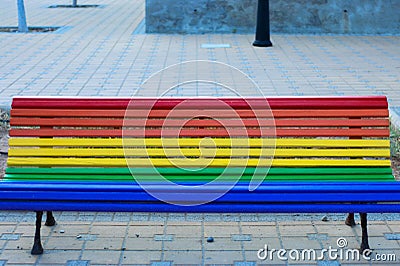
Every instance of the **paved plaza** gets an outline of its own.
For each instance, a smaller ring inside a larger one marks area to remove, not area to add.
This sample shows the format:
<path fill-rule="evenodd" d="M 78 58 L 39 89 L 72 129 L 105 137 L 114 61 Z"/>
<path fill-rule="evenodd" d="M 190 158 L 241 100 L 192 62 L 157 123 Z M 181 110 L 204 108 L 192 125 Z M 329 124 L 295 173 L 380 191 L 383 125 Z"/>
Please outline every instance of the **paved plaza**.
<path fill-rule="evenodd" d="M 400 125 L 400 36 L 290 35 L 272 34 L 273 48 L 254 48 L 251 44 L 254 40 L 254 34 L 243 35 L 235 34 L 173 35 L 145 34 L 145 0 L 79 0 L 78 4 L 100 4 L 98 8 L 47 8 L 51 5 L 70 4 L 71 0 L 25 0 L 29 26 L 58 26 L 59 30 L 48 33 L 0 33 L 0 109 L 9 109 L 13 96 L 158 96 L 163 89 L 160 84 L 148 90 L 140 86 L 153 74 L 169 66 L 193 60 L 206 60 L 220 62 L 240 70 L 259 86 L 261 94 L 267 96 L 384 95 L 388 97 L 392 119 L 396 124 Z M 273 265 L 398 265 L 400 260 L 400 215 L 371 214 L 369 225 L 370 243 L 375 252 L 371 256 L 396 254 L 396 261 L 330 259 L 326 256 L 321 260 L 300 260 L 258 259 L 257 252 L 263 248 L 292 250 L 315 249 L 317 254 L 330 247 L 337 248 L 337 239 L 345 238 L 348 250 L 359 247 L 361 239 L 360 223 L 354 229 L 344 225 L 345 214 L 283 215 L 259 214 L 174 214 L 56 212 L 57 225 L 51 228 L 43 227 L 43 244 L 46 252 L 40 256 L 29 255 L 34 233 L 34 212 L 0 212 L 0 265 L 150 265 L 234 265 L 243 266 L 260 264 Z M 16 0 L 2 0 L 0 4 L 0 26 L 17 26 Z M 198 87 L 194 90 L 177 89 L 170 92 L 171 96 L 226 96 L 225 91 L 216 87 L 206 91 Z M 214 75 L 223 79 L 230 73 L 215 71 Z M 168 76 L 164 79 L 178 79 L 186 71 L 182 68 L 176 77 Z M 244 86 L 239 92 L 248 96 L 252 92 Z M 243 83 L 231 77 L 239 88 Z M 207 242 L 207 237 L 214 237 L 214 242 Z"/>
<path fill-rule="evenodd" d="M 43 226 L 42 237 L 45 253 L 40 256 L 29 255 L 34 233 L 34 212 L 0 213 L 1 236 L 0 241 L 0 265 L 142 265 L 264 265 L 376 265 L 377 261 L 346 259 L 329 260 L 327 255 L 318 263 L 314 260 L 279 260 L 276 253 L 273 259 L 268 258 L 264 260 L 258 259 L 258 251 L 267 245 L 269 250 L 274 249 L 296 250 L 315 249 L 317 256 L 322 253 L 322 249 L 338 249 L 337 243 L 338 239 L 344 238 L 348 244 L 344 250 L 353 250 L 359 247 L 361 232 L 359 223 L 354 229 L 343 224 L 344 215 L 327 215 L 321 214 L 309 215 L 227 214 L 190 214 L 94 213 L 56 212 L 57 226 L 50 228 Z M 370 243 L 375 252 L 370 256 L 374 259 L 376 254 L 385 255 L 395 254 L 397 260 L 380 262 L 384 265 L 398 265 L 400 256 L 399 234 L 400 224 L 398 216 L 371 214 L 369 224 Z M 213 237 L 214 242 L 207 242 L 208 237 Z M 339 257 L 339 251 L 332 254 Z"/>

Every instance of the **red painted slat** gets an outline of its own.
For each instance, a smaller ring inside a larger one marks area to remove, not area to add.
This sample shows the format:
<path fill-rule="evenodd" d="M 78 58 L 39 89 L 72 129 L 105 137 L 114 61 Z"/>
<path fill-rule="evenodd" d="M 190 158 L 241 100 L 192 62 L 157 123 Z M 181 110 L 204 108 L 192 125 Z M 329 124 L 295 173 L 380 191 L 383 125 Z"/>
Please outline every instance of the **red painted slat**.
<path fill-rule="evenodd" d="M 312 117 L 330 117 L 334 118 L 343 117 L 388 117 L 389 113 L 387 109 L 345 109 L 325 110 L 321 109 L 311 110 L 298 109 L 290 110 L 274 109 L 273 114 L 275 118 L 289 118 Z M 62 109 L 11 109 L 11 117 L 89 117 L 124 118 L 126 113 L 125 110 L 103 110 L 105 109 L 92 110 L 74 109 L 76 110 Z M 166 116 L 173 117 L 195 117 L 199 114 L 198 110 L 174 110 L 171 114 L 171 110 L 153 110 L 150 112 L 147 110 L 140 109 L 127 112 L 127 117 L 145 118 L 154 117 L 165 118 Z M 231 118 L 232 116 L 237 117 L 248 118 L 255 117 L 255 112 L 257 113 L 257 117 L 271 117 L 271 110 L 235 110 L 235 113 L 231 110 L 217 110 L 209 109 L 201 111 L 202 115 L 215 118 Z"/>
<path fill-rule="evenodd" d="M 86 118 L 27 118 L 13 117 L 10 122 L 11 126 L 57 126 L 100 127 L 120 127 L 124 126 L 139 127 L 184 127 L 219 127 L 223 126 L 228 127 L 240 127 L 244 126 L 251 127 L 269 126 L 288 127 L 374 127 L 385 127 L 389 126 L 389 119 L 281 119 L 279 118 L 274 120 L 270 119 L 258 119 L 254 118 L 234 119 L 221 119 L 217 120 L 209 119 L 192 119 L 192 120 L 177 118 L 179 119 L 168 119 L 164 120 L 158 119 L 125 119 L 120 118 L 112 119 Z"/>
<path fill-rule="evenodd" d="M 271 108 L 298 109 L 296 108 L 319 109 L 341 108 L 345 109 L 357 107 L 361 109 L 370 108 L 388 108 L 387 100 L 385 96 L 356 96 L 352 97 L 344 96 L 342 97 L 291 97 L 269 98 L 194 98 L 190 99 L 180 98 L 164 98 L 160 99 L 154 98 L 58 98 L 46 98 L 16 97 L 13 99 L 12 108 L 43 108 L 41 107 L 54 108 L 85 109 L 124 109 L 129 105 L 136 108 L 148 108 L 153 107 L 159 109 L 171 109 L 185 101 L 194 108 L 221 108 L 222 102 L 236 109 L 246 109 L 250 106 L 253 108 L 265 108 L 267 102 Z"/>
<path fill-rule="evenodd" d="M 265 129 L 262 135 L 260 133 L 260 129 L 247 129 L 247 133 L 244 133 L 244 130 L 233 129 L 229 130 L 229 134 L 225 129 L 199 129 L 193 130 L 189 129 L 175 130 L 146 129 L 145 134 L 142 129 L 136 130 L 124 130 L 124 137 L 143 137 L 144 133 L 146 137 L 203 137 L 257 137 L 266 136 L 289 137 L 389 137 L 389 129 L 277 129 L 277 130 Z M 122 130 L 118 129 L 81 130 L 67 129 L 11 129 L 9 134 L 13 137 L 122 137 Z"/>

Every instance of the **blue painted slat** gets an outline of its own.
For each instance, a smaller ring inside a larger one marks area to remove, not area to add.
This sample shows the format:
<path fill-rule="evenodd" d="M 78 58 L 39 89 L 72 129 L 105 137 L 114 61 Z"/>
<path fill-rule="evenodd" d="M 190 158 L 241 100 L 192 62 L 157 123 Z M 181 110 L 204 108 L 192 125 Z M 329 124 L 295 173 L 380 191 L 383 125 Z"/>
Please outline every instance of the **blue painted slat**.
<path fill-rule="evenodd" d="M 299 203 L 306 202 L 310 203 L 333 202 L 340 202 L 344 203 L 355 202 L 400 202 L 400 192 L 394 192 L 377 193 L 373 191 L 368 191 L 355 193 L 331 192 L 322 194 L 318 192 L 311 192 L 305 193 L 296 192 L 288 193 L 275 192 L 267 193 L 250 192 L 244 193 L 232 193 L 228 192 L 219 198 L 220 194 L 216 193 L 208 193 L 206 198 L 217 198 L 215 202 L 238 203 L 274 203 L 278 202 L 287 203 Z M 0 195 L 0 200 L 32 200 L 39 201 L 43 200 L 52 201 L 91 201 L 103 202 L 107 201 L 112 202 L 155 202 L 159 201 L 146 192 L 77 192 L 71 191 L 67 192 L 53 191 L 3 191 Z M 171 202 L 202 202 L 205 198 L 205 193 L 157 193 L 162 199 Z"/>
<path fill-rule="evenodd" d="M 400 182 L 394 181 L 392 182 L 328 182 L 300 182 L 296 183 L 284 182 L 276 182 L 263 185 L 257 188 L 256 192 L 263 192 L 267 193 L 278 192 L 284 193 L 297 192 L 305 192 L 309 193 L 314 191 L 322 193 L 337 192 L 350 192 L 355 193 L 368 191 L 381 192 L 400 192 Z M 88 192 L 92 191 L 97 192 L 142 192 L 143 188 L 139 185 L 135 183 L 105 183 L 83 182 L 48 182 L 44 183 L 40 182 L 16 182 L 1 182 L 0 187 L 0 191 L 38 191 L 49 191 L 53 190 L 62 191 Z M 194 188 L 189 186 L 180 186 L 178 190 L 175 186 L 159 185 L 152 184 L 147 187 L 153 191 L 176 193 L 180 192 L 191 193 L 200 192 L 209 193 L 225 191 L 227 189 L 227 185 L 210 185 Z M 236 184 L 233 188 L 229 190 L 232 193 L 239 193 L 244 192 L 249 193 L 249 189 L 248 184 Z M 192 187 L 199 183 L 191 183 Z"/>
<path fill-rule="evenodd" d="M 34 202 L 29 201 L 25 202 L 14 202 L 0 201 L 0 209 L 5 210 L 33 210 L 38 211 L 42 210 L 69 211 L 87 211 L 118 212 L 184 212 L 197 213 L 211 212 L 238 213 L 294 213 L 292 212 L 304 213 L 339 212 L 337 213 L 357 212 L 380 213 L 400 213 L 400 204 L 322 204 L 244 204 L 212 204 L 193 206 L 180 206 L 168 204 L 162 204 L 136 203 L 132 204 L 108 202 L 102 203 L 91 202 L 89 205 L 87 202 L 43 202 L 40 201 Z"/>
<path fill-rule="evenodd" d="M 57 182 L 1 182 L 0 187 L 0 210 L 33 210 L 98 211 L 192 212 L 319 212 L 400 212 L 400 182 L 355 182 L 351 183 L 345 182 L 326 183 L 306 182 L 298 183 L 280 182 L 263 185 L 253 192 L 248 192 L 248 184 L 238 184 L 221 198 L 211 204 L 188 207 L 177 206 L 158 202 L 146 193 L 138 184 L 130 183 Z M 183 187 L 179 190 L 166 185 L 152 185 L 161 192 L 169 194 L 180 193 L 185 200 L 190 199 L 194 200 L 203 198 L 204 193 L 216 193 L 227 187 L 220 185 L 208 186 L 196 191 L 190 187 Z M 358 204 L 361 202 L 380 202 L 380 204 Z M 381 204 L 388 201 L 396 203 L 390 204 Z M 328 204 L 326 202 L 336 202 Z"/>

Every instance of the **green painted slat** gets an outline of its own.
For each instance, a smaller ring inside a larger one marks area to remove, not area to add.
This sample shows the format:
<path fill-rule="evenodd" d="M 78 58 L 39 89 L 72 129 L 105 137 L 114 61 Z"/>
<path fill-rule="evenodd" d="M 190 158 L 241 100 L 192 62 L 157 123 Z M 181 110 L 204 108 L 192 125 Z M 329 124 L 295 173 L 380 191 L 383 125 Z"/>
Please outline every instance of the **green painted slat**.
<path fill-rule="evenodd" d="M 391 174 L 393 170 L 389 167 L 371 167 L 347 168 L 343 167 L 333 168 L 313 168 L 271 168 L 269 171 L 269 175 L 284 175 L 303 174 L 307 175 L 320 174 Z M 9 167 L 6 171 L 7 174 L 74 174 L 97 175 L 102 174 L 107 175 L 111 174 L 118 175 L 130 175 L 130 172 L 128 168 L 21 168 Z M 136 168 L 134 171 L 135 174 L 154 174 L 154 170 L 164 175 L 219 175 L 226 168 L 208 168 L 195 171 L 175 168 Z M 256 168 L 246 168 L 243 173 L 243 168 L 228 168 L 225 173 L 229 174 L 242 173 L 246 175 L 253 175 Z"/>
<path fill-rule="evenodd" d="M 265 180 L 271 181 L 269 180 L 286 181 L 284 180 L 292 181 L 302 181 L 306 180 L 319 181 L 378 181 L 394 180 L 393 176 L 389 174 L 372 174 L 370 175 L 362 174 L 360 175 L 268 175 Z M 52 174 L 5 174 L 5 180 L 72 180 L 76 181 L 80 180 L 107 181 L 105 180 L 116 181 L 132 181 L 133 177 L 130 175 L 74 175 Z M 179 175 L 175 176 L 171 175 L 165 177 L 171 181 L 206 181 L 208 182 L 214 180 L 216 176 L 210 175 L 211 176 L 199 175 Z M 153 181 L 160 180 L 160 177 L 156 177 L 147 175 L 145 176 L 140 176 L 140 180 L 147 179 L 145 180 Z M 244 175 L 239 179 L 242 181 L 248 181 L 252 179 L 253 175 Z M 220 180 L 235 180 L 238 178 L 234 176 L 226 176 L 219 179 Z"/>

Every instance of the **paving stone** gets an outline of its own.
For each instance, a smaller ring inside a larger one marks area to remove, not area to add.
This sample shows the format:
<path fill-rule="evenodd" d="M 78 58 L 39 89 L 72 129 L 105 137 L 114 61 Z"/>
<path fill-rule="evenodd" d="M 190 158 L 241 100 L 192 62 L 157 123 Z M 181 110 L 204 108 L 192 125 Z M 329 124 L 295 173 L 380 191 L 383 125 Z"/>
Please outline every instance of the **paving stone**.
<path fill-rule="evenodd" d="M 234 251 L 223 251 L 219 250 L 221 251 L 206 251 L 204 257 L 204 261 L 206 265 L 215 264 L 226 264 L 230 265 L 234 264 L 235 261 L 243 261 L 243 257 L 241 253 L 242 252 Z"/>
<path fill-rule="evenodd" d="M 172 213 L 174 214 L 169 214 L 168 217 L 168 221 L 184 221 L 186 220 L 185 217 L 186 219 L 185 215 L 186 217 L 185 213 L 180 213 L 182 214 L 176 213 Z"/>
<path fill-rule="evenodd" d="M 350 227 L 344 224 L 344 222 L 340 223 L 336 222 L 329 222 L 329 224 L 318 224 L 315 226 L 318 233 L 321 234 L 325 234 L 333 237 L 337 237 L 354 236 L 354 230 L 355 228 Z M 370 226 L 369 229 L 370 229 L 375 226 Z M 384 230 L 388 232 L 388 229 Z M 381 234 L 382 236 L 382 231 Z"/>
<path fill-rule="evenodd" d="M 259 223 L 261 224 L 254 223 L 256 224 L 248 225 L 241 225 L 241 230 L 243 234 L 250 234 L 255 237 L 265 237 L 276 236 L 277 234 L 277 229 L 275 225 L 267 226 L 266 226 L 260 222 Z"/>
<path fill-rule="evenodd" d="M 91 222 L 95 220 L 95 216 L 93 215 L 80 215 L 75 219 L 78 221 L 86 221 Z"/>
<path fill-rule="evenodd" d="M 134 214 L 131 219 L 133 221 L 148 221 L 149 219 L 149 214 Z"/>
<path fill-rule="evenodd" d="M 371 236 L 381 237 L 384 236 L 385 232 L 386 233 L 392 232 L 391 231 L 390 227 L 386 224 L 379 224 L 375 222 L 369 222 L 368 227 L 368 235 Z"/>
<path fill-rule="evenodd" d="M 76 238 L 77 239 L 81 241 L 93 241 L 97 240 L 98 236 L 97 235 L 87 234 L 79 234 L 81 235 L 77 235 Z"/>
<path fill-rule="evenodd" d="M 213 225 L 211 224 L 205 223 L 204 228 L 204 234 L 206 237 L 211 236 L 227 237 L 231 237 L 232 234 L 239 234 L 239 227 L 236 223 L 236 226 L 225 226 L 221 224 L 217 225 Z"/>
<path fill-rule="evenodd" d="M 57 221 L 64 221 L 68 222 L 69 221 L 77 221 L 77 219 L 76 215 L 63 215 L 59 217 L 58 217 Z"/>
<path fill-rule="evenodd" d="M 76 238 L 77 235 L 85 235 L 89 234 L 90 226 L 89 224 L 85 225 L 75 224 L 65 224 L 63 221 L 63 225 L 59 224 L 54 228 L 51 228 L 52 236 L 58 237 L 60 236 L 67 237 L 71 237 L 71 236 Z M 29 230 L 29 235 L 34 235 L 34 227 L 30 225 L 30 231 L 28 226 L 27 228 L 26 226 L 25 230 Z M 62 232 L 62 229 L 64 233 L 60 233 Z M 25 232 L 24 235 L 26 235 Z"/>
<path fill-rule="evenodd" d="M 204 248 L 207 251 L 240 251 L 241 249 L 241 243 L 243 242 L 237 241 L 232 241 L 232 239 L 231 238 L 219 237 L 214 237 L 214 241 L 210 243 L 205 243 Z"/>
<path fill-rule="evenodd" d="M 324 260 L 326 261 L 318 261 L 317 264 L 319 266 L 339 266 L 341 265 L 339 261 L 330 261 Z"/>
<path fill-rule="evenodd" d="M 46 243 L 46 245 L 47 249 L 58 250 L 81 250 L 83 246 L 83 241 L 80 241 L 84 239 L 85 238 L 79 239 L 75 238 L 77 237 L 70 236 L 64 237 L 66 236 L 57 237 L 59 236 L 51 236 L 53 237 L 49 237 Z M 91 241 L 95 241 L 93 240 L 88 240 Z"/>
<path fill-rule="evenodd" d="M 400 246 L 398 241 L 392 241 L 395 240 L 400 240 L 400 239 L 388 239 L 385 237 L 381 236 L 377 237 L 373 236 L 371 237 L 369 237 L 369 242 L 373 249 L 400 249 Z"/>
<path fill-rule="evenodd" d="M 283 236 L 304 236 L 309 233 L 311 233 L 311 234 L 315 232 L 313 225 L 309 224 L 300 225 L 298 224 L 284 225 L 280 225 L 279 228 L 280 234 Z"/>
<path fill-rule="evenodd" d="M 175 236 L 174 241 L 168 241 L 164 242 L 163 247 L 165 251 L 201 251 L 202 249 L 202 243 L 201 238 L 196 237 L 190 238 L 184 238 L 176 237 Z"/>
<path fill-rule="evenodd" d="M 23 265 L 35 265 L 35 264 L 37 260 L 38 259 L 30 254 L 30 249 L 29 251 L 13 250 L 6 250 L 8 249 L 4 250 L 0 253 L 0 261 L 6 261 L 8 265 L 14 265 L 12 264 Z"/>
<path fill-rule="evenodd" d="M 126 225 L 122 226 L 123 225 L 109 225 L 111 224 L 105 225 L 100 225 L 100 223 L 94 222 L 94 223 L 90 231 L 90 233 L 94 235 L 98 235 L 100 237 L 123 237 L 125 236 L 126 228 L 127 230 Z"/>
<path fill-rule="evenodd" d="M 218 221 L 216 222 L 222 221 L 221 216 L 221 214 L 205 214 L 204 217 L 204 221 L 210 221 L 214 222 Z"/>
<path fill-rule="evenodd" d="M 306 237 L 297 237 L 291 236 L 293 237 L 281 237 L 283 246 L 286 249 L 303 249 L 304 247 L 316 249 L 320 249 L 321 247 L 318 241 L 314 240 L 310 240 Z"/>
<path fill-rule="evenodd" d="M 160 214 L 156 213 L 154 214 L 150 214 L 150 216 L 149 220 L 152 221 L 165 221 L 167 220 L 167 216 L 164 214 Z"/>
<path fill-rule="evenodd" d="M 186 225 L 181 225 L 177 225 L 176 226 L 170 225 L 168 225 L 166 230 L 167 234 L 172 234 L 177 236 L 178 237 L 185 237 L 200 236 L 201 234 L 202 229 L 200 225 L 196 226 Z"/>
<path fill-rule="evenodd" d="M 160 261 L 161 259 L 161 252 L 159 251 L 138 251 L 134 250 L 136 251 L 124 251 L 122 258 L 122 264 L 135 265 L 139 264 L 143 265 L 144 264 L 148 265 L 153 261 Z"/>
<path fill-rule="evenodd" d="M 38 265 L 57 265 L 61 264 L 65 265 L 69 260 L 81 260 L 79 257 L 81 252 L 73 250 L 74 251 L 66 250 L 45 250 L 45 256 L 42 256 L 38 258 Z"/>
<path fill-rule="evenodd" d="M 154 235 L 154 240 L 157 241 L 173 241 L 174 239 L 174 235 Z"/>
<path fill-rule="evenodd" d="M 120 262 L 121 251 L 98 250 L 85 250 L 82 255 L 82 260 L 85 260 L 90 261 L 90 264 L 95 264 L 112 265 L 116 265 Z"/>
<path fill-rule="evenodd" d="M 258 221 L 259 219 L 257 215 L 255 214 L 241 214 L 240 217 L 240 221 L 250 222 L 253 221 Z"/>
<path fill-rule="evenodd" d="M 327 240 L 329 239 L 328 234 L 318 234 L 308 233 L 307 236 L 309 240 Z"/>
<path fill-rule="evenodd" d="M 164 226 L 156 225 L 133 225 L 129 227 L 128 232 L 128 236 L 135 238 L 136 237 L 154 237 L 154 235 L 162 235 L 164 232 Z"/>
<path fill-rule="evenodd" d="M 90 261 L 86 260 L 68 260 L 66 264 L 66 266 L 88 266 L 90 265 Z"/>
<path fill-rule="evenodd" d="M 195 214 L 190 213 L 186 214 L 186 221 L 203 221 L 203 214 Z"/>
<path fill-rule="evenodd" d="M 256 266 L 256 262 L 234 262 L 234 266 Z"/>
<path fill-rule="evenodd" d="M 113 221 L 122 222 L 126 222 L 131 221 L 131 214 L 117 214 L 113 217 Z"/>
<path fill-rule="evenodd" d="M 128 238 L 126 239 L 124 244 L 125 250 L 130 251 L 138 251 L 136 250 L 143 251 L 161 251 L 163 242 L 161 241 L 155 241 L 154 238 L 145 238 L 141 237 L 139 238 Z M 170 242 L 166 241 L 165 243 L 164 241 L 164 246 L 169 244 L 170 243 L 174 243 L 175 241 Z"/>
<path fill-rule="evenodd" d="M 113 218 L 111 215 L 107 214 L 103 215 L 99 215 L 95 216 L 95 217 L 94 221 L 97 222 L 111 221 L 110 222 L 114 219 Z"/>
<path fill-rule="evenodd" d="M 2 234 L 0 238 L 0 240 L 10 240 L 14 241 L 19 240 L 21 235 L 19 234 Z"/>
<path fill-rule="evenodd" d="M 390 233 L 384 233 L 384 235 L 385 239 L 390 240 L 400 240 L 400 234 Z"/>
<path fill-rule="evenodd" d="M 15 232 L 16 226 L 12 224 L 8 225 L 4 224 L 1 229 L 2 229 L 1 231 L 2 235 L 1 235 L 0 239 L 6 240 L 7 239 L 3 239 L 3 234 L 4 235 L 5 235 L 4 237 L 10 236 L 8 235 L 13 235 L 13 233 L 17 233 L 19 232 Z"/>
<path fill-rule="evenodd" d="M 234 234 L 230 236 L 233 241 L 251 241 L 252 239 L 252 235 L 250 234 Z"/>
<path fill-rule="evenodd" d="M 94 241 L 87 241 L 85 245 L 85 251 L 88 250 L 109 250 L 120 251 L 122 247 L 124 240 L 124 238 L 116 237 L 99 237 Z"/>
<path fill-rule="evenodd" d="M 172 262 L 168 261 L 162 261 L 158 262 L 153 262 L 149 265 L 154 266 L 171 266 L 173 265 Z"/>
<path fill-rule="evenodd" d="M 175 251 L 170 251 L 166 250 L 165 252 L 164 250 L 164 259 L 168 261 L 172 261 L 174 266 L 175 265 L 201 265 L 202 263 L 202 252 L 200 251 L 192 251 L 194 250 L 186 251 L 181 251 L 183 250 Z"/>
<path fill-rule="evenodd" d="M 231 222 L 235 221 L 236 222 L 241 221 L 240 216 L 235 214 L 221 214 L 222 216 L 222 220 L 225 222 Z"/>
<path fill-rule="evenodd" d="M 244 241 L 242 242 L 244 250 L 249 251 L 257 251 L 266 247 L 264 246 L 266 246 L 270 249 L 279 249 L 281 248 L 281 244 L 280 240 L 277 236 L 275 237 L 267 237 L 269 238 L 261 237 L 253 237 L 251 241 Z"/>

